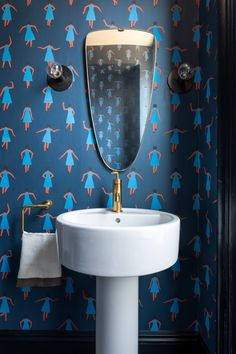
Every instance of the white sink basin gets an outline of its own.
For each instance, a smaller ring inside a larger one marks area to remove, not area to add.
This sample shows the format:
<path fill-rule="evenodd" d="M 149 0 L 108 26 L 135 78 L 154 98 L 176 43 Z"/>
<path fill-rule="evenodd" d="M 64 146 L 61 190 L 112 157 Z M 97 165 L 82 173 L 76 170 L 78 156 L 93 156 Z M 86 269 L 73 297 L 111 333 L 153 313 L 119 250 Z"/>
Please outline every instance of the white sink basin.
<path fill-rule="evenodd" d="M 139 276 L 153 273 L 161 271 L 170 267 L 177 261 L 178 254 L 180 221 L 177 216 L 167 213 L 143 209 L 123 209 L 123 212 L 118 214 L 106 209 L 85 209 L 87 210 L 73 211 L 59 215 L 57 219 L 57 230 L 59 242 L 60 259 L 62 264 L 72 270 L 86 274 L 98 276 L 111 277 L 118 277 Z"/>
<path fill-rule="evenodd" d="M 172 214 L 150 210 L 125 208 L 122 213 L 115 213 L 106 209 L 89 209 L 64 213 L 57 217 L 57 229 L 60 261 L 63 265 L 75 271 L 96 276 L 96 354 L 138 354 L 138 276 L 159 272 L 171 266 L 176 262 L 178 257 L 180 222 L 179 218 Z"/>

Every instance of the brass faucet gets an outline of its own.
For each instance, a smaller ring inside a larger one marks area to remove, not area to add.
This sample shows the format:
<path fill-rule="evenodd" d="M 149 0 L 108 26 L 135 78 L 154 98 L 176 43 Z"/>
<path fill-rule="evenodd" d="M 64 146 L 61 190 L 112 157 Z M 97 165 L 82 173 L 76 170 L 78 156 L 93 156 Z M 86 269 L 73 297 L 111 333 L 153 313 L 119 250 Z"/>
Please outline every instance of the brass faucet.
<path fill-rule="evenodd" d="M 120 178 L 119 177 L 119 172 L 115 171 L 114 171 L 111 173 L 116 175 L 116 177 L 113 181 L 113 206 L 112 211 L 118 213 L 122 211 L 122 182 Z"/>

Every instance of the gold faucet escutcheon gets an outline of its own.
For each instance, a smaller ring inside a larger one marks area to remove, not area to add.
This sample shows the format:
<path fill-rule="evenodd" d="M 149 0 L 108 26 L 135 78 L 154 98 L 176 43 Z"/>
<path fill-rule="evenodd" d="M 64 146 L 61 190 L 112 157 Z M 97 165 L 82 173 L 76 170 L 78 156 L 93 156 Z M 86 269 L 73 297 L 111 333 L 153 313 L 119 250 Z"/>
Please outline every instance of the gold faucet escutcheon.
<path fill-rule="evenodd" d="M 113 171 L 112 174 L 116 175 L 116 177 L 113 181 L 113 206 L 112 211 L 118 213 L 122 211 L 122 182 L 119 176 L 119 172 L 115 171 Z"/>

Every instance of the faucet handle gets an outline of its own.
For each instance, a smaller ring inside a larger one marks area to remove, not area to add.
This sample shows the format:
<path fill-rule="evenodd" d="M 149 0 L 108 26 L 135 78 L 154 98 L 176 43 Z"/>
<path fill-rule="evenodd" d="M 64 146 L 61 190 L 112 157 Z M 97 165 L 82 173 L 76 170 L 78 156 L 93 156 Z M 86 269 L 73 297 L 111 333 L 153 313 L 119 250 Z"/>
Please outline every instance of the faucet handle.
<path fill-rule="evenodd" d="M 116 175 L 116 180 L 119 180 L 120 179 L 119 174 L 119 172 L 117 171 L 113 171 L 110 173 Z"/>

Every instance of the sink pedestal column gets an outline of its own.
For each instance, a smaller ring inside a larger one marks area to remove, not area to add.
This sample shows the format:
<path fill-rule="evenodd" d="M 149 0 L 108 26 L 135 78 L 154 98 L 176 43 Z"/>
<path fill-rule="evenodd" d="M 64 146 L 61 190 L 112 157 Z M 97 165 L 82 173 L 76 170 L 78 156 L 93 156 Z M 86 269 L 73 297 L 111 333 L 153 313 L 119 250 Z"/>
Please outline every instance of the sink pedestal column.
<path fill-rule="evenodd" d="M 96 280 L 96 354 L 138 354 L 138 314 L 139 310 L 138 305 L 139 298 L 138 291 L 138 277 L 128 277 L 124 278 L 118 277 L 97 277 Z"/>

